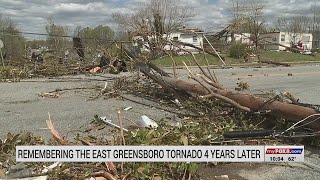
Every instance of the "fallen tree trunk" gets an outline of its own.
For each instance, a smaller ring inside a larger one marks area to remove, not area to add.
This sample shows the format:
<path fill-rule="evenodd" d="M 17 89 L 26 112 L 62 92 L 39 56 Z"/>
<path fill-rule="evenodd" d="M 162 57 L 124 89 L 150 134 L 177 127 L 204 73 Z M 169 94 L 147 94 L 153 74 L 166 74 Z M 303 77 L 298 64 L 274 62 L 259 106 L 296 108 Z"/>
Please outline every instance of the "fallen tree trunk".
<path fill-rule="evenodd" d="M 161 69 L 155 65 L 151 63 L 147 63 L 148 67 L 149 66 L 157 72 L 162 76 L 165 76 L 170 77 L 170 75 L 166 72 Z M 142 65 L 140 64 L 139 64 L 140 66 Z"/>
<path fill-rule="evenodd" d="M 280 66 L 290 67 L 291 65 L 287 63 L 276 62 L 274 61 L 268 60 L 270 61 L 264 60 L 258 62 L 262 63 L 271 64 L 272 64 Z"/>
<path fill-rule="evenodd" d="M 178 41 L 177 43 L 181 44 L 182 45 L 191 47 L 200 51 L 203 51 L 211 55 L 219 58 L 219 56 L 215 53 L 211 51 L 210 51 L 207 49 L 203 49 L 199 47 L 192 44 Z M 220 55 L 220 57 L 223 59 L 221 60 L 225 60 L 225 58 L 224 57 Z"/>
<path fill-rule="evenodd" d="M 281 46 L 295 53 L 300 53 L 300 50 L 296 48 L 283 45 L 283 44 L 271 42 L 272 41 L 267 41 L 265 42 L 271 43 L 276 45 Z"/>
<path fill-rule="evenodd" d="M 251 111 L 270 110 L 272 114 L 283 117 L 293 122 L 297 122 L 313 114 L 319 113 L 317 110 L 310 108 L 293 104 L 285 103 L 287 102 L 273 101 L 267 104 L 268 100 L 267 99 L 259 97 L 253 95 L 236 93 L 226 90 L 217 89 L 211 88 L 213 92 L 226 97 L 238 103 L 243 106 L 251 109 Z M 168 77 L 162 77 L 163 81 L 172 87 L 178 90 L 182 90 L 200 95 L 208 95 L 211 93 L 201 85 L 189 82 Z M 316 121 L 308 125 L 316 130 L 320 130 L 320 121 Z M 308 122 L 315 119 L 313 116 Z"/>

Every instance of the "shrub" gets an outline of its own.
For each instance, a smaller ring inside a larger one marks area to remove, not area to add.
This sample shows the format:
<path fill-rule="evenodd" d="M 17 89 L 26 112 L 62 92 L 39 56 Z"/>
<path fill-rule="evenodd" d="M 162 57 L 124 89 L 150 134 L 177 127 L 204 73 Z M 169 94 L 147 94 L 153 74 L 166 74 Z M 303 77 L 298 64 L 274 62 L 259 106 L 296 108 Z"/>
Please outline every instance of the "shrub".
<path fill-rule="evenodd" d="M 235 58 L 240 58 L 244 56 L 246 52 L 246 45 L 244 44 L 239 43 L 235 43 L 231 45 L 229 52 L 229 56 Z"/>

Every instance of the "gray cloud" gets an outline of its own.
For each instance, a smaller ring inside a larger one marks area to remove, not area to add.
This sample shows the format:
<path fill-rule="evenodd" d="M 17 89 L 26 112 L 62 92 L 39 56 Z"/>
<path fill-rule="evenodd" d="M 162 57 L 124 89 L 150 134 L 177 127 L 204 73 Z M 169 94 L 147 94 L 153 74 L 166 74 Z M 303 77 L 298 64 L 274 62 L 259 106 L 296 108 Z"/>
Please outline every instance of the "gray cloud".
<path fill-rule="evenodd" d="M 5 16 L 9 17 L 17 24 L 21 31 L 32 32 L 36 32 L 45 33 L 46 18 L 52 16 L 57 24 L 66 25 L 71 29 L 70 34 L 72 34 L 72 29 L 79 25 L 83 27 L 87 26 L 92 27 L 102 24 L 111 26 L 113 29 L 117 29 L 116 25 L 113 21 L 111 15 L 115 12 L 121 12 L 130 13 L 147 0 L 49 0 L 45 1 L 41 0 L 0 0 L 0 13 Z M 210 31 L 220 30 L 230 20 L 229 11 L 232 6 L 232 0 L 182 0 L 184 4 L 189 5 L 194 8 L 196 16 L 189 21 L 188 26 L 197 27 Z M 265 7 L 264 11 L 266 19 L 270 22 L 280 16 L 287 16 L 298 15 L 311 16 L 312 14 L 311 8 L 314 6 L 314 0 L 264 0 Z M 320 1 L 317 5 L 320 6 Z M 41 38 L 39 37 L 33 37 L 34 38 Z"/>

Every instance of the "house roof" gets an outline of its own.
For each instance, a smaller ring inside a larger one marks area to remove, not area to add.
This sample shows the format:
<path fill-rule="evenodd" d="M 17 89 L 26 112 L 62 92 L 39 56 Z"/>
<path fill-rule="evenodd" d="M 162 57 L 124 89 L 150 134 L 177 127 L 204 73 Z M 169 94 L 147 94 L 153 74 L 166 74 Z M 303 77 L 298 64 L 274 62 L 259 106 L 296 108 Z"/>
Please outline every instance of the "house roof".
<path fill-rule="evenodd" d="M 269 34 L 282 33 L 287 33 L 289 32 L 279 31 L 274 31 L 270 32 L 265 32 L 260 34 Z M 294 33 L 297 34 L 311 34 L 313 33 L 303 32 L 301 33 Z M 291 33 L 290 31 L 289 33 Z"/>
<path fill-rule="evenodd" d="M 273 31 L 271 32 L 264 32 L 260 34 L 268 34 L 281 33 L 280 31 Z"/>
<path fill-rule="evenodd" d="M 176 32 L 185 33 L 204 33 L 204 31 L 200 29 L 196 28 L 183 28 L 181 29 L 180 29 Z"/>

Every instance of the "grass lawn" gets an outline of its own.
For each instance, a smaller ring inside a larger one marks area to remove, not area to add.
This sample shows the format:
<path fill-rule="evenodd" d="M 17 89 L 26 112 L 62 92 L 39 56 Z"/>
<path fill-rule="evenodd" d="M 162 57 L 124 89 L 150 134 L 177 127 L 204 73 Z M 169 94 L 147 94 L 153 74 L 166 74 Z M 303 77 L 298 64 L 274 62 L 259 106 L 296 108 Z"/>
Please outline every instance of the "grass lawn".
<path fill-rule="evenodd" d="M 178 66 L 183 66 L 183 61 L 188 65 L 196 65 L 196 64 L 193 60 L 192 56 L 190 55 L 184 55 L 179 56 L 173 56 L 173 58 Z M 173 63 L 170 57 L 169 56 L 165 56 L 165 57 L 154 60 L 153 63 L 160 66 L 172 66 Z M 206 54 L 206 57 L 210 65 L 217 65 L 221 64 L 221 62 L 218 58 L 208 54 Z M 195 56 L 200 65 L 206 65 L 207 63 L 205 59 L 203 54 L 195 54 Z M 240 60 L 228 57 L 225 56 L 227 55 L 221 54 L 226 60 L 224 61 L 228 64 L 231 64 L 239 62 L 243 60 L 243 59 Z"/>
<path fill-rule="evenodd" d="M 278 62 L 293 62 L 314 61 L 320 61 L 320 56 L 318 53 L 316 56 L 304 55 L 296 53 L 284 52 L 283 52 L 261 51 L 260 54 L 261 60 L 270 60 Z M 193 60 L 191 55 L 186 55 L 184 56 L 175 56 L 173 57 L 178 67 L 179 66 L 183 66 L 182 60 L 183 61 L 188 65 L 196 65 Z M 160 58 L 153 61 L 154 64 L 164 67 L 172 66 L 173 63 L 170 57 L 166 56 L 167 57 Z M 227 54 L 220 54 L 225 58 L 225 62 L 227 65 L 234 64 L 241 64 L 245 63 L 243 58 L 237 59 L 229 57 Z M 221 65 L 221 63 L 219 59 L 218 58 L 208 54 L 206 54 L 207 59 L 210 65 Z M 201 65 L 206 65 L 206 62 L 203 54 L 196 54 L 195 56 L 198 61 Z M 250 61 L 252 62 L 256 62 L 257 58 L 252 57 Z"/>
<path fill-rule="evenodd" d="M 303 55 L 298 53 L 284 52 L 283 52 L 264 51 L 263 51 L 261 55 L 262 60 L 270 60 L 280 62 L 295 62 L 312 61 L 320 61 L 320 55 L 318 54 L 316 54 L 316 56 L 307 55 Z"/>

